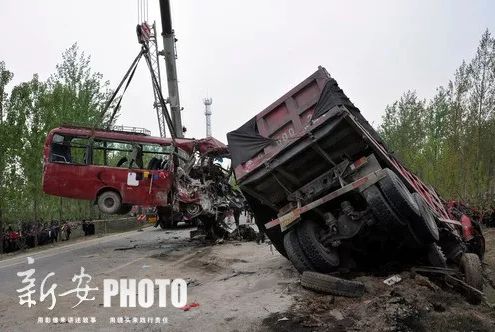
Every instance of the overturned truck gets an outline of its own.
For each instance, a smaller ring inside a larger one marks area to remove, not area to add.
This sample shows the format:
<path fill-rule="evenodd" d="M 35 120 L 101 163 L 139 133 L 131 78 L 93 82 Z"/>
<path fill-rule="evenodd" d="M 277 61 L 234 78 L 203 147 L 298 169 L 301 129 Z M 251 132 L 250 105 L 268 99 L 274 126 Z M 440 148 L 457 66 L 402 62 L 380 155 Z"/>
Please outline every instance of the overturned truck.
<path fill-rule="evenodd" d="M 317 71 L 238 129 L 227 134 L 235 175 L 242 191 L 255 215 L 258 227 L 264 231 L 278 251 L 288 258 L 300 273 L 307 270 L 327 273 L 342 269 L 371 268 L 382 263 L 396 261 L 413 263 L 422 262 L 428 265 L 443 268 L 453 264 L 463 273 L 466 283 L 477 290 L 481 289 L 481 261 L 484 253 L 484 239 L 479 225 L 468 217 L 450 209 L 433 189 L 405 167 L 387 148 L 383 141 L 324 68 L 319 67 Z"/>

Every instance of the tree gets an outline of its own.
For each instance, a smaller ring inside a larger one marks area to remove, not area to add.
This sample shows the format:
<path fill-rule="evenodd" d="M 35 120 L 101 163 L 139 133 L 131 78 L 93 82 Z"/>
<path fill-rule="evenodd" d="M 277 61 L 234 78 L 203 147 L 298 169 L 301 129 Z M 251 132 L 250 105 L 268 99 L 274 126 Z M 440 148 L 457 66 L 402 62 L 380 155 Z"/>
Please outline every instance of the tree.
<path fill-rule="evenodd" d="M 421 102 L 414 92 L 407 92 L 391 106 L 387 106 L 380 130 L 385 141 L 391 146 L 407 165 L 447 196 L 464 199 L 482 207 L 490 205 L 495 195 L 495 140 L 493 134 L 495 130 L 495 40 L 487 29 L 482 36 L 474 58 L 468 62 L 463 61 L 446 88 L 439 87 L 434 97 L 428 102 Z"/>
<path fill-rule="evenodd" d="M 426 113 L 425 102 L 418 99 L 416 92 L 410 91 L 406 91 L 400 99 L 392 104 L 387 106 L 382 121 L 379 131 L 383 138 L 395 153 L 409 165 L 419 166 L 418 162 L 419 158 L 418 152 L 421 152 L 425 135 L 422 123 Z"/>
<path fill-rule="evenodd" d="M 5 190 L 0 196 L 0 206 L 11 220 L 15 218 L 31 218 L 35 220 L 55 217 L 54 211 L 67 199 L 62 200 L 43 194 L 41 184 L 43 165 L 43 154 L 44 140 L 50 130 L 63 124 L 94 126 L 102 122 L 101 112 L 109 95 L 108 82 L 104 82 L 101 74 L 92 71 L 89 57 L 79 50 L 78 45 L 74 44 L 62 54 L 62 60 L 48 80 L 43 81 L 36 75 L 29 81 L 14 86 L 9 96 L 3 93 L 2 109 L 5 113 L 3 126 L 8 129 L 8 133 L 0 130 L 0 144 L 6 144 L 0 147 L 0 174 L 4 175 L 0 180 L 0 190 Z M 84 217 L 88 215 L 87 204 L 72 201 L 67 205 L 68 213 L 75 217 Z M 8 82 L 12 75 L 4 74 L 4 66 L 0 66 L 0 82 Z M 18 206 L 25 206 L 21 217 Z M 0 85 L 0 91 L 4 92 L 4 85 Z"/>
<path fill-rule="evenodd" d="M 5 204 L 5 194 L 4 196 L 5 186 L 4 180 L 5 171 L 6 153 L 8 146 L 9 137 L 8 128 L 4 122 L 4 110 L 6 106 L 6 101 L 8 97 L 6 91 L 6 87 L 8 83 L 12 80 L 13 76 L 11 72 L 7 70 L 4 62 L 0 60 L 0 235 L 3 234 L 4 227 L 3 212 Z M 3 241 L 0 236 L 0 253 L 3 253 Z"/>
<path fill-rule="evenodd" d="M 472 142 L 469 157 L 472 161 L 472 183 L 475 188 L 482 188 L 484 192 L 490 190 L 489 185 L 490 181 L 487 176 L 492 166 L 493 157 L 486 150 L 491 150 L 493 141 L 490 139 L 493 134 L 487 130 L 491 127 L 489 122 L 493 119 L 495 104 L 495 41 L 487 29 L 482 37 L 475 56 L 468 68 L 468 77 L 470 81 L 471 88 L 469 92 L 469 117 L 468 128 Z"/>

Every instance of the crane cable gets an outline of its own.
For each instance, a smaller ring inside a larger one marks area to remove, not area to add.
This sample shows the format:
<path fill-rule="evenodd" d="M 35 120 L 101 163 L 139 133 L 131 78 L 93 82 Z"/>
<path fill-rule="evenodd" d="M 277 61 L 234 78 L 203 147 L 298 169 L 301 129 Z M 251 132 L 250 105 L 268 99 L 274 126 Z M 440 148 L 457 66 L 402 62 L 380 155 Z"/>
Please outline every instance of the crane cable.
<path fill-rule="evenodd" d="M 116 106 L 115 106 L 111 116 L 107 123 L 107 130 L 110 127 L 121 103 L 123 96 L 129 85 L 133 77 L 140 60 L 145 50 L 141 49 L 139 53 L 134 60 L 122 79 L 117 88 L 107 102 L 104 108 L 101 113 L 101 121 L 103 121 L 106 113 L 112 104 L 121 88 L 123 84 L 127 81 L 127 83 L 124 89 L 122 94 L 119 99 Z"/>
<path fill-rule="evenodd" d="M 101 120 L 103 120 L 106 113 L 114 101 L 123 84 L 127 81 L 123 91 L 107 123 L 107 129 L 109 129 L 120 106 L 123 97 L 133 77 L 139 63 L 139 62 L 143 55 L 150 70 L 153 86 L 156 90 L 160 101 L 162 113 L 164 115 L 167 125 L 169 128 L 172 140 L 175 142 L 175 132 L 172 120 L 166 106 L 166 102 L 161 91 L 157 77 L 155 76 L 151 66 L 151 60 L 149 57 L 149 51 L 147 47 L 143 45 L 138 55 L 134 60 L 111 97 L 107 102 L 101 113 Z"/>
<path fill-rule="evenodd" d="M 170 115 L 168 111 L 166 106 L 166 102 L 163 96 L 158 79 L 154 73 L 152 66 L 149 52 L 144 52 L 143 56 L 145 59 L 151 74 L 152 82 L 154 88 L 158 96 L 161 106 L 161 111 L 165 118 L 168 127 L 170 132 L 171 137 L 175 145 L 176 132 Z M 147 49 L 145 45 L 143 45 L 143 49 Z"/>
<path fill-rule="evenodd" d="M 144 56 L 145 59 L 151 74 L 153 88 L 154 88 L 158 96 L 161 106 L 162 115 L 163 114 L 170 132 L 172 140 L 175 146 L 176 132 L 170 115 L 167 109 L 165 100 L 160 87 L 160 83 L 154 73 L 150 57 L 148 45 L 144 42 L 139 41 L 142 45 L 141 49 L 122 79 L 111 97 L 107 102 L 101 113 L 100 121 L 103 122 L 106 113 L 114 101 L 123 84 L 127 81 L 123 91 L 107 123 L 107 129 L 111 129 L 110 128 L 117 112 L 119 110 L 122 99 L 134 75 L 140 60 Z M 148 13 L 148 0 L 138 0 L 138 19 L 147 19 Z M 139 35 L 139 26 L 142 24 L 138 24 L 138 37 Z"/>
<path fill-rule="evenodd" d="M 137 11 L 138 17 L 137 15 L 138 20 L 138 24 L 140 24 L 148 21 L 149 5 L 148 0 L 137 0 Z"/>

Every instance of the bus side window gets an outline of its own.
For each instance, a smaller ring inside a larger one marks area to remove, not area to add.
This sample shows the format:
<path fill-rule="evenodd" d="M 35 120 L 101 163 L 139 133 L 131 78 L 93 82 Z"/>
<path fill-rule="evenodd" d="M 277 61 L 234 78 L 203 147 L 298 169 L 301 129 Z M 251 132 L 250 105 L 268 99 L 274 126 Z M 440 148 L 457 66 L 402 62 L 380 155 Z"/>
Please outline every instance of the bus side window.
<path fill-rule="evenodd" d="M 129 155 L 132 151 L 132 145 L 128 143 L 124 143 L 100 139 L 96 139 L 93 144 L 92 163 L 93 165 L 115 167 L 125 168 L 129 168 Z"/>
<path fill-rule="evenodd" d="M 86 138 L 75 137 L 71 139 L 70 149 L 71 159 L 72 159 L 71 163 L 76 164 L 88 164 L 91 160 L 91 151 L 88 147 L 90 146 L 90 141 Z"/>
<path fill-rule="evenodd" d="M 145 169 L 154 170 L 164 169 L 167 167 L 167 163 L 171 152 L 172 152 L 172 148 L 169 146 L 164 146 L 156 144 L 147 143 L 143 145 L 142 151 L 143 153 L 143 166 L 145 166 Z"/>
<path fill-rule="evenodd" d="M 50 161 L 53 162 L 71 163 L 72 161 L 70 147 L 70 138 L 68 139 L 56 133 L 53 137 L 51 146 Z"/>

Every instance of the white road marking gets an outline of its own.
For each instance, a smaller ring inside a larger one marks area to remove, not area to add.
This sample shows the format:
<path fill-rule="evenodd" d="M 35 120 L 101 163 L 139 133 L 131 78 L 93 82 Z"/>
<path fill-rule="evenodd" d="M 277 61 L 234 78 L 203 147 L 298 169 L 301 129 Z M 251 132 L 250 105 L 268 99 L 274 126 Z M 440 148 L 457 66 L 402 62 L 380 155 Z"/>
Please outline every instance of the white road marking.
<path fill-rule="evenodd" d="M 146 258 L 147 257 L 140 257 L 124 264 L 111 269 L 104 272 L 98 274 L 105 275 L 107 275 L 112 273 L 123 268 L 133 264 L 137 262 Z"/>
<path fill-rule="evenodd" d="M 14 266 L 25 263 L 25 257 L 32 257 L 36 259 L 40 259 L 55 256 L 60 254 L 90 246 L 95 243 L 105 243 L 120 237 L 124 237 L 132 234 L 136 234 L 137 230 L 133 230 L 128 232 L 105 236 L 98 238 L 91 239 L 86 241 L 60 246 L 53 248 L 34 253 L 27 253 L 23 254 L 7 259 L 0 261 L 0 269 Z M 10 264 L 5 264 L 13 261 L 17 261 Z M 150 231 L 145 229 L 144 231 Z"/>

